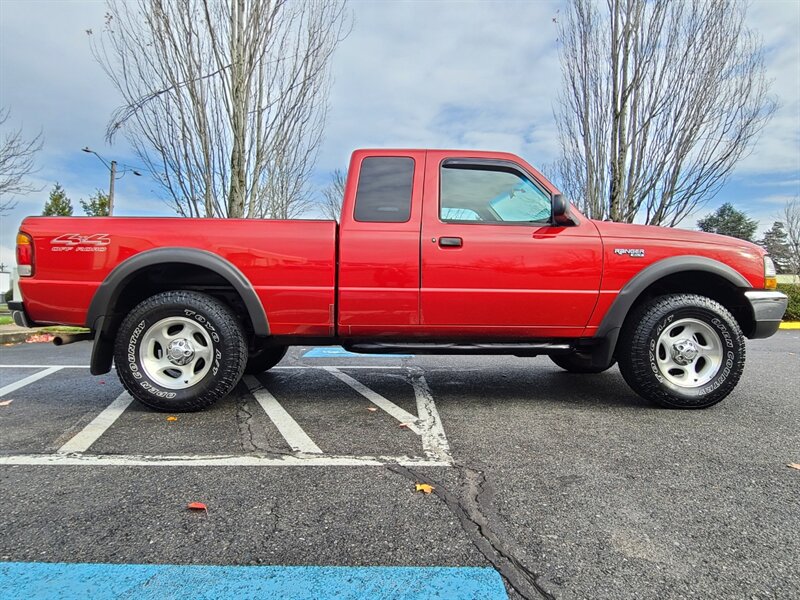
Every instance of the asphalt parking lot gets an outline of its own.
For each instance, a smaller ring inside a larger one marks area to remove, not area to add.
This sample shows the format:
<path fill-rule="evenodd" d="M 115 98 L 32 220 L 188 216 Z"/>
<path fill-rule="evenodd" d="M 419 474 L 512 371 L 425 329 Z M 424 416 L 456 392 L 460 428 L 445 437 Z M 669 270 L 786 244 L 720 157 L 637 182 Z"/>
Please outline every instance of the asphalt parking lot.
<path fill-rule="evenodd" d="M 114 373 L 93 378 L 86 367 L 91 346 L 86 342 L 58 348 L 43 343 L 0 347 L 0 455 L 0 574 L 4 563 L 87 563 L 197 565 L 269 565 L 365 567 L 466 567 L 503 576 L 492 597 L 533 598 L 790 598 L 800 589 L 800 471 L 786 466 L 800 461 L 800 331 L 782 331 L 771 339 L 749 342 L 746 372 L 734 393 L 716 407 L 698 412 L 654 409 L 628 389 L 616 368 L 599 375 L 566 375 L 545 357 L 342 357 L 295 347 L 277 369 L 241 383 L 226 400 L 203 412 L 171 416 L 151 411 L 125 395 Z M 422 581 L 413 597 L 457 597 L 457 587 L 434 591 Z M 405 597 L 387 574 L 384 589 L 372 588 L 362 596 Z M 208 512 L 185 509 L 192 500 L 206 503 Z M 432 495 L 415 492 L 416 482 L 434 486 Z"/>

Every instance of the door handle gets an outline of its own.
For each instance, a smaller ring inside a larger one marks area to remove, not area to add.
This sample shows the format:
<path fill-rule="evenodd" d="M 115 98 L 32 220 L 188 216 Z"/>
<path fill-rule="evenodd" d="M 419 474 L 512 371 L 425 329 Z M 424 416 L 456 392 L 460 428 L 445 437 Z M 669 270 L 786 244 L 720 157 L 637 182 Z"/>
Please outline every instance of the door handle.
<path fill-rule="evenodd" d="M 458 237 L 439 237 L 439 247 L 462 247 L 463 243 L 462 238 Z"/>

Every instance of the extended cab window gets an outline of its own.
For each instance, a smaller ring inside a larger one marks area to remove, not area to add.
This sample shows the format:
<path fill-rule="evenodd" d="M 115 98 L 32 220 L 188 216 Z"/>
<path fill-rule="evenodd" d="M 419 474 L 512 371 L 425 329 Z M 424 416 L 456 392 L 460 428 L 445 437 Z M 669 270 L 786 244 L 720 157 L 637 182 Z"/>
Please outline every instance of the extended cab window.
<path fill-rule="evenodd" d="M 357 222 L 406 222 L 410 219 L 414 163 L 413 159 L 405 157 L 369 157 L 362 160 L 356 197 L 354 217 Z"/>
<path fill-rule="evenodd" d="M 440 172 L 440 220 L 448 222 L 525 223 L 538 223 L 549 222 L 551 215 L 551 201 L 549 196 L 528 178 L 511 167 L 502 166 L 458 163 L 454 164 L 443 163 Z"/>

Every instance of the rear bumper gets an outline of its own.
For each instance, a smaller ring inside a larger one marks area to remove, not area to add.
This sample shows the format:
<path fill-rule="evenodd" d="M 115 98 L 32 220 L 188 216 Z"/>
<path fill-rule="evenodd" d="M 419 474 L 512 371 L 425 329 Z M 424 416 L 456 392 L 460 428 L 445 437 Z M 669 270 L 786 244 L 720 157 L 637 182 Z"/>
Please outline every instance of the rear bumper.
<path fill-rule="evenodd" d="M 744 295 L 750 304 L 754 317 L 755 325 L 751 339 L 764 338 L 772 336 L 778 329 L 788 304 L 788 297 L 781 292 L 775 291 L 747 291 Z"/>
<path fill-rule="evenodd" d="M 11 310 L 14 323 L 20 327 L 30 328 L 35 326 L 35 324 L 30 318 L 25 310 L 23 303 L 11 301 L 8 304 L 9 309 Z"/>

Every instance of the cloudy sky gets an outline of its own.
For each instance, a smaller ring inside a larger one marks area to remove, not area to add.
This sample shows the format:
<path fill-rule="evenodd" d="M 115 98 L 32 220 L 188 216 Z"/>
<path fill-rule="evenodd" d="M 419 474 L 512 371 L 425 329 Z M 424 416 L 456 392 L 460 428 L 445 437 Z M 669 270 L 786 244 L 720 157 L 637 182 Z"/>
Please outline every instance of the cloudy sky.
<path fill-rule="evenodd" d="M 350 3 L 355 27 L 337 51 L 326 138 L 317 165 L 316 183 L 324 184 L 331 169 L 346 167 L 350 152 L 357 147 L 435 147 L 492 149 L 518 153 L 536 166 L 553 161 L 557 151 L 552 106 L 560 82 L 554 19 L 561 1 L 405 2 L 355 0 Z M 103 2 L 37 0 L 0 0 L 0 105 L 12 109 L 11 122 L 32 136 L 41 129 L 46 139 L 35 180 L 45 191 L 20 198 L 17 208 L 0 222 L 0 262 L 13 263 L 13 236 L 23 216 L 40 213 L 50 187 L 58 180 L 65 188 L 79 214 L 78 200 L 108 186 L 108 173 L 98 159 L 79 150 L 87 145 L 108 159 L 136 166 L 137 161 L 122 138 L 109 147 L 103 140 L 107 119 L 121 101 L 91 56 L 85 29 L 102 30 Z M 752 0 L 748 22 L 765 40 L 768 74 L 781 107 L 748 158 L 741 162 L 727 185 L 708 207 L 730 200 L 768 227 L 786 199 L 800 193 L 800 0 Z M 145 177 L 124 176 L 116 185 L 116 215 L 171 214 L 153 192 L 155 186 Z M 694 226 L 696 215 L 683 224 Z"/>

